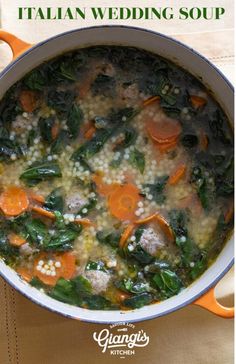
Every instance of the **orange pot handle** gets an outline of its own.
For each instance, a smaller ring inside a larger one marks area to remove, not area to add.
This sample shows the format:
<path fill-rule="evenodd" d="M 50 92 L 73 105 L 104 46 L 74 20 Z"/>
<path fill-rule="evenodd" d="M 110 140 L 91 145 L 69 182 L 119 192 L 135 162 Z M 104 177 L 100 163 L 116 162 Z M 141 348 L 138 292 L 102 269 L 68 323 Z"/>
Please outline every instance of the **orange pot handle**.
<path fill-rule="evenodd" d="M 233 318 L 234 316 L 234 307 L 225 307 L 218 302 L 215 297 L 215 287 L 213 287 L 206 293 L 194 302 L 193 304 L 200 306 L 221 317 L 226 318 Z"/>
<path fill-rule="evenodd" d="M 31 47 L 32 47 L 32 44 L 27 43 L 21 40 L 12 34 L 0 29 L 0 40 L 1 40 L 7 43 L 10 47 L 12 51 L 13 55 L 13 59 L 17 58 L 21 54 Z"/>

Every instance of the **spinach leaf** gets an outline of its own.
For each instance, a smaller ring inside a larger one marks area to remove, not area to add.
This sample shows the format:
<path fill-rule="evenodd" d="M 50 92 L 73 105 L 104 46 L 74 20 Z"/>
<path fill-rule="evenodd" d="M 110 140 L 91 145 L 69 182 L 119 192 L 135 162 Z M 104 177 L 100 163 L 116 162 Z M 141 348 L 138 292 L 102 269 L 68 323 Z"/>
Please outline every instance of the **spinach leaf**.
<path fill-rule="evenodd" d="M 17 101 L 14 95 L 13 88 L 11 88 L 5 95 L 0 104 L 0 124 L 1 124 L 5 127 L 9 128 L 11 124 L 15 119 L 19 111 L 20 111 L 18 105 Z"/>
<path fill-rule="evenodd" d="M 188 217 L 185 211 L 183 210 L 176 210 L 174 209 L 169 212 L 170 224 L 177 238 L 178 237 L 182 237 L 182 236 L 186 237 L 188 233 L 187 229 Z"/>
<path fill-rule="evenodd" d="M 105 74 L 98 74 L 98 75 L 94 81 L 91 86 L 91 89 L 94 95 L 101 94 L 108 97 L 114 95 L 115 87 L 116 87 L 116 83 L 114 78 L 109 76 Z"/>
<path fill-rule="evenodd" d="M 127 298 L 123 301 L 123 305 L 130 308 L 140 308 L 151 303 L 153 301 L 153 297 L 151 294 L 144 292 L 142 293 L 129 298 Z"/>
<path fill-rule="evenodd" d="M 68 114 L 67 119 L 67 125 L 69 133 L 69 135 L 71 139 L 75 139 L 79 134 L 80 130 L 80 127 L 84 119 L 84 116 L 82 111 L 79 106 L 74 104 L 71 108 Z"/>
<path fill-rule="evenodd" d="M 106 129 L 98 129 L 92 139 L 88 141 L 83 144 L 72 154 L 71 159 L 78 161 L 81 157 L 85 159 L 89 159 L 100 151 L 104 146 L 104 145 L 110 138 L 113 135 L 122 127 L 128 122 L 137 114 L 137 110 L 130 108 L 125 108 L 117 111 L 114 111 L 108 116 L 109 124 Z"/>
<path fill-rule="evenodd" d="M 194 184 L 197 190 L 197 193 L 204 209 L 209 210 L 213 205 L 215 198 L 215 187 L 214 180 L 213 176 L 210 175 L 210 171 L 206 171 L 203 167 L 197 166 L 199 167 L 193 167 L 191 175 L 190 182 Z"/>
<path fill-rule="evenodd" d="M 194 280 L 198 277 L 206 270 L 208 262 L 207 257 L 204 253 L 201 257 L 200 256 L 196 262 L 194 262 L 194 267 L 191 267 L 190 272 L 190 276 L 192 280 Z"/>
<path fill-rule="evenodd" d="M 194 134 L 184 134 L 181 138 L 181 144 L 187 149 L 193 148 L 197 146 L 198 144 L 198 137 Z"/>
<path fill-rule="evenodd" d="M 57 138 L 51 143 L 50 154 L 60 154 L 65 148 L 68 142 L 69 136 L 67 131 L 62 129 L 59 133 Z"/>
<path fill-rule="evenodd" d="M 30 186 L 36 185 L 37 184 L 45 180 L 51 179 L 57 177 L 62 177 L 61 169 L 60 168 L 58 164 L 54 162 L 36 162 L 22 173 L 20 177 L 21 181 L 22 180 Z"/>
<path fill-rule="evenodd" d="M 230 133 L 228 124 L 226 118 L 223 114 L 218 108 L 214 113 L 212 117 L 209 117 L 208 121 L 210 129 L 214 139 L 220 142 L 224 145 L 232 145 L 232 141 L 230 137 Z"/>
<path fill-rule="evenodd" d="M 98 231 L 96 235 L 97 240 L 102 243 L 109 245 L 114 248 L 118 248 L 119 247 L 119 243 L 121 235 L 120 232 L 114 231 Z"/>
<path fill-rule="evenodd" d="M 61 81 L 66 80 L 72 81 L 76 81 L 76 66 L 74 61 L 73 63 L 73 58 L 66 58 L 66 56 L 64 60 L 60 62 L 60 65 L 59 70 L 57 75 L 57 79 L 61 78 Z"/>
<path fill-rule="evenodd" d="M 163 298 L 167 298 L 172 296 L 178 293 L 182 287 L 182 283 L 180 279 L 175 272 L 172 271 L 167 269 L 162 269 L 160 272 L 155 274 L 153 278 L 153 281 L 158 289 L 159 289 Z"/>
<path fill-rule="evenodd" d="M 129 244 L 126 250 L 127 255 L 132 258 L 136 260 L 142 265 L 150 264 L 154 259 L 154 257 L 144 250 L 140 244 L 140 240 L 142 235 L 144 231 L 144 229 L 141 225 L 135 232 L 134 235 L 136 239 L 135 242 L 136 242 L 134 250 L 129 251 Z"/>
<path fill-rule="evenodd" d="M 55 119 L 54 117 L 50 117 L 48 118 L 40 118 L 39 123 L 39 128 L 42 140 L 47 143 L 49 144 L 53 141 L 52 134 L 52 129 L 55 123 Z"/>
<path fill-rule="evenodd" d="M 62 213 L 64 209 L 64 204 L 63 189 L 60 187 L 55 189 L 46 197 L 44 207 L 49 210 L 51 211 L 55 211 L 56 210 Z"/>
<path fill-rule="evenodd" d="M 74 230 L 70 229 L 64 229 L 66 230 L 61 230 L 54 236 L 50 238 L 52 239 L 45 241 L 44 242 L 44 247 L 43 245 L 44 250 L 49 251 L 53 251 L 62 252 L 70 250 L 73 248 L 73 244 L 74 240 L 78 237 L 79 233 Z"/>
<path fill-rule="evenodd" d="M 47 105 L 52 108 L 56 110 L 59 114 L 60 115 L 64 116 L 68 112 L 66 111 L 71 109 L 76 97 L 75 93 L 70 90 L 62 91 L 52 90 L 48 92 L 47 99 Z"/>
<path fill-rule="evenodd" d="M 33 129 L 29 131 L 27 139 L 27 146 L 29 149 L 32 145 L 33 147 L 34 141 L 34 139 L 36 139 L 38 135 L 38 130 L 34 129 Z"/>
<path fill-rule="evenodd" d="M 31 281 L 29 282 L 31 286 L 32 286 L 38 289 L 44 289 L 46 288 L 45 284 L 36 277 L 33 277 Z"/>
<path fill-rule="evenodd" d="M 50 297 L 51 297 L 62 302 L 77 306 L 81 306 L 83 301 L 82 302 L 82 297 L 77 293 L 76 288 L 74 281 L 70 280 L 70 281 L 63 279 L 65 278 L 60 278 L 50 292 L 48 293 Z"/>
<path fill-rule="evenodd" d="M 143 185 L 144 189 L 148 189 L 148 194 L 152 195 L 153 196 L 153 200 L 157 203 L 163 203 L 165 200 L 164 190 L 168 179 L 170 177 L 166 176 L 163 176 L 156 179 L 154 184 L 145 184 Z"/>
<path fill-rule="evenodd" d="M 168 262 L 156 259 L 153 263 L 150 264 L 145 266 L 144 269 L 145 274 L 153 274 L 158 273 L 163 269 L 168 269 L 170 268 L 170 264 Z"/>
<path fill-rule="evenodd" d="M 25 222 L 25 227 L 27 234 L 27 240 L 29 240 L 31 244 L 35 245 L 40 248 L 44 248 L 43 247 L 48 240 L 49 242 L 50 237 L 49 237 L 46 225 L 40 220 L 38 219 L 33 219 Z"/>
<path fill-rule="evenodd" d="M 127 292 L 129 292 L 135 294 L 139 294 L 145 292 L 149 292 L 151 288 L 150 287 L 149 283 L 147 281 L 139 279 L 133 280 L 130 278 L 124 278 L 124 279 L 115 283 L 116 287 L 121 290 Z"/>
<path fill-rule="evenodd" d="M 71 159 L 77 161 L 79 161 L 81 157 L 86 159 L 90 158 L 96 154 L 101 150 L 112 134 L 112 130 L 110 129 L 99 129 L 95 134 L 92 139 L 86 142 L 82 145 L 72 154 Z"/>
<path fill-rule="evenodd" d="M 100 271 L 107 272 L 107 270 L 104 263 L 101 261 L 96 262 L 92 261 L 89 261 L 86 266 L 85 269 L 86 270 L 91 270 Z"/>
<path fill-rule="evenodd" d="M 85 278 L 81 276 L 77 276 L 77 277 L 71 280 L 67 280 L 60 278 L 57 283 L 48 294 L 53 298 L 66 303 L 95 310 L 109 309 L 112 308 L 111 302 L 104 297 L 97 295 L 92 295 L 91 292 L 92 288 L 90 282 Z"/>
<path fill-rule="evenodd" d="M 145 167 L 145 160 L 144 153 L 143 153 L 139 151 L 136 148 L 130 152 L 130 157 L 129 162 L 137 168 L 143 174 Z"/>
<path fill-rule="evenodd" d="M 0 161 L 5 161 L 11 159 L 11 156 L 14 155 L 17 157 L 21 156 L 23 153 L 23 152 L 19 144 L 15 141 L 13 141 L 9 139 L 0 138 Z"/>
<path fill-rule="evenodd" d="M 28 88 L 32 90 L 41 91 L 43 90 L 45 86 L 47 81 L 44 73 L 42 69 L 36 69 L 27 74 L 23 80 L 23 84 L 27 86 Z"/>
<path fill-rule="evenodd" d="M 115 151 L 119 151 L 129 147 L 130 146 L 134 144 L 135 144 L 136 140 L 138 136 L 138 134 L 136 130 L 134 128 L 130 127 L 125 127 L 123 131 L 123 129 L 120 131 L 124 133 L 124 137 L 122 141 L 119 144 L 118 143 L 114 149 Z"/>
<path fill-rule="evenodd" d="M 7 234 L 3 229 L 1 230 L 0 231 L 0 254 L 6 262 L 8 264 L 10 264 L 11 263 L 13 259 L 19 255 L 19 251 L 18 248 L 15 247 L 10 244 L 7 235 Z"/>
<path fill-rule="evenodd" d="M 98 295 L 89 295 L 85 297 L 84 298 L 84 306 L 89 309 L 94 310 L 105 310 L 116 309 L 118 308 L 109 301 L 109 300 L 102 296 Z"/>

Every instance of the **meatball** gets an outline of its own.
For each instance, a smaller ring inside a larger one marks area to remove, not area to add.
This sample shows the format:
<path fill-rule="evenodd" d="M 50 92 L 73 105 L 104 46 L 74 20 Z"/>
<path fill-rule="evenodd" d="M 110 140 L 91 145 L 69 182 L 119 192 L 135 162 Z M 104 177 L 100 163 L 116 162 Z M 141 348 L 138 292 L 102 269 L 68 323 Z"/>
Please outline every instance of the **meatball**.
<path fill-rule="evenodd" d="M 107 273 L 102 271 L 96 270 L 90 270 L 85 272 L 85 278 L 89 280 L 91 284 L 93 293 L 95 294 L 99 294 L 105 292 L 109 283 L 111 277 L 110 274 Z"/>
<path fill-rule="evenodd" d="M 145 229 L 140 239 L 140 244 L 143 249 L 151 255 L 156 255 L 158 249 L 166 245 L 165 244 L 163 237 L 162 238 L 161 234 L 157 234 L 152 228 L 148 228 L 146 229 Z"/>
<path fill-rule="evenodd" d="M 72 213 L 77 213 L 80 208 L 84 205 L 86 201 L 84 200 L 78 192 L 75 192 L 67 197 L 66 202 L 66 206 L 67 204 L 68 210 Z"/>

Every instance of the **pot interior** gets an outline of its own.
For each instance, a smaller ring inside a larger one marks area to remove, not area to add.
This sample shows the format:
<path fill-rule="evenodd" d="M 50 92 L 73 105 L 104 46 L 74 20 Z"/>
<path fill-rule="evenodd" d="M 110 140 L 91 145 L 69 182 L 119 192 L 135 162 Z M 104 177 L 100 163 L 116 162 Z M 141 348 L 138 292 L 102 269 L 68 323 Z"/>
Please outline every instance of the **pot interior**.
<path fill-rule="evenodd" d="M 233 90 L 223 75 L 206 60 L 189 48 L 163 35 L 140 29 L 117 26 L 105 26 L 78 30 L 59 35 L 32 48 L 11 64 L 3 71 L 0 77 L 1 84 L 0 99 L 8 89 L 12 85 L 32 69 L 47 60 L 70 50 L 97 45 L 116 45 L 131 46 L 144 49 L 162 56 L 177 64 L 197 77 L 214 93 L 214 97 L 220 104 L 232 123 L 233 117 Z M 14 287 L 26 296 L 38 304 L 69 317 L 76 318 L 85 321 L 103 323 L 126 321 L 136 321 L 154 318 L 169 313 L 190 303 L 204 293 L 222 277 L 232 265 L 233 249 L 233 239 L 231 238 L 213 264 L 200 278 L 178 295 L 159 303 L 136 310 L 123 312 L 117 311 L 92 311 L 68 305 L 54 300 L 22 281 L 13 270 L 0 261 L 0 274 Z"/>

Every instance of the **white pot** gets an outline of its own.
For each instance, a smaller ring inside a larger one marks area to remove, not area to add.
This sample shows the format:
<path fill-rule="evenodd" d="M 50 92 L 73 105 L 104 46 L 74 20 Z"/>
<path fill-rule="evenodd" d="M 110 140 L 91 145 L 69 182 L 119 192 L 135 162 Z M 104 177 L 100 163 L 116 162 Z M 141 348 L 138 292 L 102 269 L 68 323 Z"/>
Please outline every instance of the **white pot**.
<path fill-rule="evenodd" d="M 166 36 L 144 29 L 122 26 L 101 26 L 75 30 L 56 36 L 34 46 L 29 45 L 10 34 L 0 30 L 0 38 L 8 43 L 11 47 L 15 58 L 11 64 L 6 67 L 0 75 L 0 99 L 13 83 L 19 80 L 32 69 L 49 59 L 67 51 L 88 46 L 101 45 L 118 45 L 138 47 L 162 56 L 174 62 L 197 77 L 212 91 L 215 98 L 220 104 L 232 123 L 233 117 L 233 105 L 234 99 L 232 86 L 229 82 L 210 62 L 188 47 Z M 34 302 L 52 311 L 57 312 L 65 316 L 84 321 L 97 323 L 132 322 L 150 319 L 170 313 L 191 303 L 195 303 L 202 306 L 223 317 L 233 317 L 233 309 L 225 308 L 215 301 L 213 288 L 233 264 L 233 256 L 234 252 L 233 237 L 227 243 L 216 260 L 205 273 L 187 288 L 177 295 L 162 302 L 154 304 L 130 311 L 93 311 L 65 304 L 51 298 L 21 280 L 14 270 L 8 267 L 4 262 L 0 260 L 0 275 L 19 291 Z"/>

